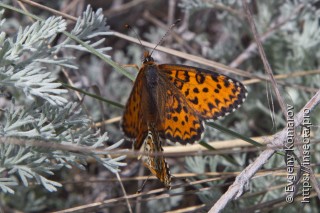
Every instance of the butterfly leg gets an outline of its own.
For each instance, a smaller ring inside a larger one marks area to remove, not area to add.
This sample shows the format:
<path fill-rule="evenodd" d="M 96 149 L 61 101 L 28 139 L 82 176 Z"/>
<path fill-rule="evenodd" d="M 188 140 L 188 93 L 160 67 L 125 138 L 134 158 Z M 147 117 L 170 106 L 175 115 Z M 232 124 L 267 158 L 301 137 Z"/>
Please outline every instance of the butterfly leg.
<path fill-rule="evenodd" d="M 138 65 L 134 64 L 127 64 L 125 65 L 121 65 L 121 67 L 125 68 L 129 67 L 134 68 L 138 71 L 139 71 L 139 69 Z"/>
<path fill-rule="evenodd" d="M 148 177 L 147 178 L 147 179 L 144 180 L 144 181 L 137 191 L 136 194 L 140 194 L 143 190 L 146 184 L 146 183 L 149 179 L 151 175 L 150 173 Z"/>

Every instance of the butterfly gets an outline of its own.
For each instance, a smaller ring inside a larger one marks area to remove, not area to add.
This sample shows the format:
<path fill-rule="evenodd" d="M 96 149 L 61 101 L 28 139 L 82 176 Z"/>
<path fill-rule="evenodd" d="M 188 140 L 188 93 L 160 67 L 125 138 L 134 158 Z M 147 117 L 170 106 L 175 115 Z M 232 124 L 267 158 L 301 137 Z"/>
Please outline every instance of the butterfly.
<path fill-rule="evenodd" d="M 162 154 L 161 139 L 184 144 L 193 143 L 201 139 L 204 129 L 204 122 L 214 120 L 226 115 L 238 108 L 245 100 L 247 92 L 243 84 L 236 80 L 216 72 L 190 66 L 170 64 L 157 64 L 154 60 L 149 52 L 145 50 L 143 64 L 137 76 L 130 95 L 125 107 L 122 120 L 122 128 L 126 137 L 134 141 L 134 150 L 140 150 L 143 145 L 143 151 L 156 152 Z M 149 169 L 154 174 L 168 187 L 170 186 L 171 177 L 167 165 L 164 158 L 158 155 L 145 158 L 144 163 Z"/>

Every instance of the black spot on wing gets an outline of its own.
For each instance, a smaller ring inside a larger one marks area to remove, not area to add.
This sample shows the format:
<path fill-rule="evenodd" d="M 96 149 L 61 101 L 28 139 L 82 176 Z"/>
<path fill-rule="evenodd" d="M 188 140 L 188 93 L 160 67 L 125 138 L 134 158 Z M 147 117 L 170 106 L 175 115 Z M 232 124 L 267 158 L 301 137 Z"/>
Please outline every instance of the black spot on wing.
<path fill-rule="evenodd" d="M 193 98 L 195 99 L 189 99 L 191 98 L 187 99 L 194 104 L 197 105 L 198 103 L 198 97 Z"/>
<path fill-rule="evenodd" d="M 207 87 L 204 87 L 202 90 L 202 92 L 207 93 L 209 91 Z"/>
<path fill-rule="evenodd" d="M 205 76 L 203 74 L 199 73 L 197 73 L 195 77 L 196 77 L 196 80 L 198 84 L 203 84 L 205 80 Z"/>

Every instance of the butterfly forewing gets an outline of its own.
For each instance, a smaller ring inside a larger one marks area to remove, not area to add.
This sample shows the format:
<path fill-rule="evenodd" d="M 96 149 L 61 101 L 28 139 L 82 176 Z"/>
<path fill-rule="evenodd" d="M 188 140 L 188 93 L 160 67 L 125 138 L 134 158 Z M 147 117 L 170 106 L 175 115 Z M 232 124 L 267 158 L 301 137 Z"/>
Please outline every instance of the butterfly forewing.
<path fill-rule="evenodd" d="M 164 83 L 160 84 L 158 90 L 166 94 L 166 99 L 161 101 L 165 103 L 163 113 L 163 122 L 158 124 L 158 128 L 163 138 L 168 139 L 173 142 L 178 142 L 182 144 L 191 143 L 200 140 L 204 130 L 203 125 L 203 121 L 208 120 L 213 120 L 225 115 L 239 107 L 244 100 L 246 95 L 246 89 L 241 83 L 226 76 L 213 72 L 193 67 L 178 65 L 167 65 L 158 65 L 159 74 Z"/>
<path fill-rule="evenodd" d="M 197 115 L 206 120 L 214 120 L 231 112 L 242 104 L 246 96 L 246 89 L 240 82 L 221 74 L 198 68 L 180 65 L 168 65 L 164 64 L 159 66 L 159 71 L 164 73 L 167 75 L 167 79 L 181 92 L 181 96 L 185 97 L 189 107 L 195 111 Z"/>
<path fill-rule="evenodd" d="M 136 140 L 135 141 L 134 145 L 136 150 L 140 148 L 147 133 L 148 129 L 147 125 L 147 121 L 143 118 L 145 118 L 145 113 L 143 110 L 142 104 L 144 104 L 142 95 L 144 82 L 143 81 L 142 72 L 139 72 L 139 73 L 136 79 L 130 95 L 124 110 L 122 122 L 122 128 L 125 134 L 125 136 L 132 140 Z"/>

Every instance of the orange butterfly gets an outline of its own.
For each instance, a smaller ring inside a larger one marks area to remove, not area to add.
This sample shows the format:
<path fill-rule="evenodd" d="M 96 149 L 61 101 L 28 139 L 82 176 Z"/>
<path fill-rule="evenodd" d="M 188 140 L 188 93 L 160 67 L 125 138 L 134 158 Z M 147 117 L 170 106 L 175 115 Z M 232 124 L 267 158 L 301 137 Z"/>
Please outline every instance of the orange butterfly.
<path fill-rule="evenodd" d="M 125 107 L 122 122 L 122 128 L 127 138 L 134 140 L 134 149 L 138 150 L 145 144 L 143 149 L 147 152 L 157 152 L 162 154 L 161 139 L 184 144 L 191 143 L 200 140 L 204 129 L 204 121 L 213 120 L 226 115 L 233 111 L 241 105 L 246 97 L 247 93 L 245 87 L 239 82 L 227 76 L 199 68 L 184 65 L 156 64 L 150 53 L 146 51 L 144 54 L 143 64 L 136 79 L 129 98 Z M 147 156 L 144 160 L 145 164 L 153 174 L 155 174 L 166 187 L 170 187 L 171 177 L 166 163 L 164 157 L 152 156 Z"/>

